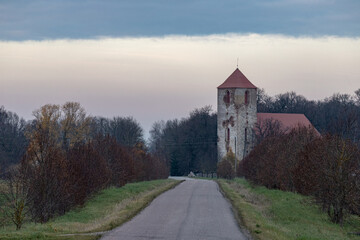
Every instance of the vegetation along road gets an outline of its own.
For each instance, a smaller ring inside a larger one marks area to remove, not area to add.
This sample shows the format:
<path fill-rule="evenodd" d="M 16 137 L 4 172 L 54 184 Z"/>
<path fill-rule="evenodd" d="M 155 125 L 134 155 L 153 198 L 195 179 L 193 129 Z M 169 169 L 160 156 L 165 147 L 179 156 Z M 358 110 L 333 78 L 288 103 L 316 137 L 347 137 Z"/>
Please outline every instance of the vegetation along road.
<path fill-rule="evenodd" d="M 227 202 L 219 191 L 217 183 L 213 181 L 193 179 L 188 179 L 175 188 L 166 192 L 154 200 L 151 204 L 132 220 L 104 235 L 102 240 L 125 239 L 166 239 L 170 240 L 175 239 L 205 239 L 209 240 L 216 239 L 238 240 L 247 239 L 243 233 L 241 232 L 233 215 L 230 204 Z"/>

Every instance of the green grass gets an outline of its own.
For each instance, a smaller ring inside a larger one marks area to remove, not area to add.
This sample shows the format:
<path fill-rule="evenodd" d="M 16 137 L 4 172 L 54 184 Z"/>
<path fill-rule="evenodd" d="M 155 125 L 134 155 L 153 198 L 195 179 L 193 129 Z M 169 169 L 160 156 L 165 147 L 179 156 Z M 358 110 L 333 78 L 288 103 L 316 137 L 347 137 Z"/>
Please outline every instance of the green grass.
<path fill-rule="evenodd" d="M 284 239 L 309 240 L 331 239 L 335 240 L 360 239 L 360 236 L 348 233 L 355 232 L 360 232 L 360 217 L 352 215 L 348 218 L 342 227 L 331 222 L 328 218 L 327 214 L 321 211 L 317 205 L 313 204 L 311 198 L 294 193 L 277 190 L 271 190 L 261 187 L 251 186 L 245 179 L 237 179 L 229 181 L 221 179 L 218 182 L 226 197 L 231 201 L 236 213 L 239 223 L 248 229 L 254 239 L 273 239 L 280 240 Z"/>
<path fill-rule="evenodd" d="M 106 231 L 118 226 L 129 220 L 144 208 L 156 197 L 163 192 L 176 186 L 180 181 L 166 179 L 168 180 L 158 180 L 134 183 L 128 184 L 120 188 L 111 187 L 102 191 L 86 202 L 83 207 L 76 208 L 62 216 L 56 218 L 44 224 L 25 223 L 23 227 L 20 231 L 15 231 L 15 226 L 6 226 L 0 229 L 0 239 L 56 239 L 60 240 L 65 239 L 74 239 L 87 240 L 99 238 L 99 235 L 89 236 L 83 236 L 79 235 L 73 236 L 63 236 L 63 234 L 76 233 L 86 233 Z"/>

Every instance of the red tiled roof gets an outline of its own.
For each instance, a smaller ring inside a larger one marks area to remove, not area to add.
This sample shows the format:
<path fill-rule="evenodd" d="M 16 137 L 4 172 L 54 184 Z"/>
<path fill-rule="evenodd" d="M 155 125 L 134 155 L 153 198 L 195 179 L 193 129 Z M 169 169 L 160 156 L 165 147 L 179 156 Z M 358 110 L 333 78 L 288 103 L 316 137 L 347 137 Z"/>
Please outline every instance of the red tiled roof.
<path fill-rule="evenodd" d="M 253 85 L 239 69 L 238 68 L 219 86 L 217 87 L 220 88 L 255 88 L 256 90 L 256 86 Z"/>
<path fill-rule="evenodd" d="M 283 113 L 257 113 L 257 123 L 260 124 L 266 120 L 269 119 L 276 120 L 282 123 L 282 127 L 284 130 L 288 130 L 299 126 L 303 126 L 307 127 L 309 126 L 314 127 L 304 114 Z M 314 128 L 316 132 L 320 135 L 320 133 Z"/>

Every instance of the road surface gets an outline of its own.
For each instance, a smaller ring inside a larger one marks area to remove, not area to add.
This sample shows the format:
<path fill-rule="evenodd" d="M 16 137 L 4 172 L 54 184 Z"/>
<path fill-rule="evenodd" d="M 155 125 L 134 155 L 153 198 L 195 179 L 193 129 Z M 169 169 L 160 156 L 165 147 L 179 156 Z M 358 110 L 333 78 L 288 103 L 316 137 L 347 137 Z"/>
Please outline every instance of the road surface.
<path fill-rule="evenodd" d="M 232 213 L 230 204 L 224 198 L 218 189 L 218 185 L 214 181 L 192 179 L 188 179 L 173 189 L 166 192 L 158 197 L 146 208 L 141 213 L 125 224 L 103 235 L 102 240 L 113 240 L 117 239 L 126 240 L 161 239 L 168 240 L 203 240 L 226 240 L 240 240 L 247 239 L 241 232 Z"/>

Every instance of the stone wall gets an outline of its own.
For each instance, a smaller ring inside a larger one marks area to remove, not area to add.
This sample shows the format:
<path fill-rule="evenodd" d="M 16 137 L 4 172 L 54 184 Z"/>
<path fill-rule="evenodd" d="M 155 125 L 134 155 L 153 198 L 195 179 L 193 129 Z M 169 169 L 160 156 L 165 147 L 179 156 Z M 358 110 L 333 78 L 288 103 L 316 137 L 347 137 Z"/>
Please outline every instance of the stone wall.
<path fill-rule="evenodd" d="M 256 106 L 257 94 L 257 89 L 234 88 L 224 89 L 218 89 L 218 106 L 217 113 L 218 119 L 217 123 L 218 139 L 218 160 L 220 161 L 230 149 L 235 153 L 237 159 L 241 160 L 250 152 L 254 145 L 255 138 L 254 133 L 254 127 L 257 121 L 257 110 Z M 245 99 L 246 91 L 248 91 L 248 100 L 245 104 Z M 246 136 L 246 142 L 245 139 L 245 134 Z"/>

